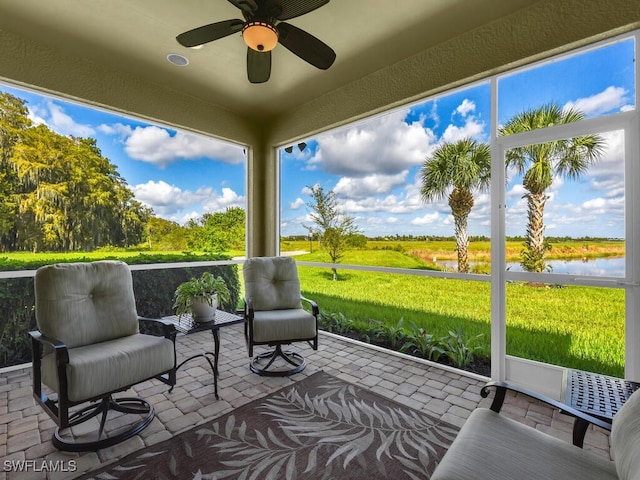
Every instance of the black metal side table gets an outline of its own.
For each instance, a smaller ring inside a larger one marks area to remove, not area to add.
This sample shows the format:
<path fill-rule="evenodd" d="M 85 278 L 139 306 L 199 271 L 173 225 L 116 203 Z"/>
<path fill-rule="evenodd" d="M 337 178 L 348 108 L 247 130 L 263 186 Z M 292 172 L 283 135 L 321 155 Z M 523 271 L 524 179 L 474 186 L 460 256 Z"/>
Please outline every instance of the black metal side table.
<path fill-rule="evenodd" d="M 176 369 L 177 370 L 189 361 L 195 358 L 203 357 L 207 360 L 213 371 L 215 398 L 219 399 L 217 386 L 218 372 L 218 367 L 220 344 L 219 329 L 223 327 L 245 322 L 244 317 L 220 310 L 216 310 L 214 320 L 209 322 L 197 322 L 189 315 L 163 317 L 162 320 L 167 321 L 172 323 L 178 331 L 186 335 L 203 331 L 211 330 L 214 342 L 214 352 L 206 351 L 192 356 L 186 359 L 179 364 Z M 210 356 L 214 359 L 212 364 Z"/>
<path fill-rule="evenodd" d="M 633 393 L 640 388 L 640 383 L 579 370 L 568 369 L 567 374 L 565 403 L 569 406 L 600 419 L 608 423 L 612 423 L 613 417 Z M 576 420 L 574 424 L 574 445 L 576 436 L 584 435 L 589 423 Z"/>

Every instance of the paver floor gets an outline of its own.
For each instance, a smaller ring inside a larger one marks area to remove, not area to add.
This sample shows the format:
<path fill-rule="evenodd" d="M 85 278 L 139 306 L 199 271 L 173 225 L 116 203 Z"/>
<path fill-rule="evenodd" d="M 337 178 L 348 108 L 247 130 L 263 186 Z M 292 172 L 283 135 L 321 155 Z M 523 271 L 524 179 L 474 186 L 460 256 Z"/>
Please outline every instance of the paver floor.
<path fill-rule="evenodd" d="M 154 380 L 139 385 L 129 392 L 147 399 L 155 406 L 156 418 L 142 433 L 118 445 L 95 452 L 79 453 L 58 452 L 52 444 L 51 438 L 55 425 L 32 398 L 30 368 L 0 372 L 0 479 L 70 479 L 118 459 L 143 447 L 157 443 L 321 370 L 409 406 L 441 417 L 450 423 L 461 426 L 472 411 L 479 406 L 488 406 L 491 400 L 480 397 L 480 389 L 486 379 L 455 370 L 450 370 L 368 346 L 352 342 L 330 334 L 321 333 L 317 352 L 301 342 L 294 348 L 306 357 L 308 366 L 304 371 L 291 377 L 281 378 L 261 377 L 250 372 L 241 324 L 221 329 L 220 375 L 218 384 L 220 400 L 215 400 L 213 376 L 208 363 L 202 358 L 197 358 L 185 364 L 178 372 L 178 383 L 170 394 L 166 385 Z M 570 442 L 572 423 L 571 419 L 524 396 L 509 395 L 503 409 L 503 414 Z M 178 361 L 214 347 L 210 331 L 179 337 L 177 342 Z M 589 428 L 584 448 L 609 458 L 609 434 L 597 428 Z M 47 472 L 42 470 L 43 461 L 67 471 Z M 21 465 L 26 471 L 14 471 Z"/>

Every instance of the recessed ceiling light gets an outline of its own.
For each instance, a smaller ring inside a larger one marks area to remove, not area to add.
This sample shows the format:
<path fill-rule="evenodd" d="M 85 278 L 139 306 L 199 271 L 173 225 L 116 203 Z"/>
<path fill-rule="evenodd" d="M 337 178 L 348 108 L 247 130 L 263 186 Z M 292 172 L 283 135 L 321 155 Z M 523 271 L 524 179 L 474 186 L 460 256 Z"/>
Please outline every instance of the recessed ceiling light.
<path fill-rule="evenodd" d="M 188 65 L 189 61 L 185 56 L 178 54 L 172 53 L 167 55 L 167 60 L 171 63 L 177 66 L 184 66 Z"/>

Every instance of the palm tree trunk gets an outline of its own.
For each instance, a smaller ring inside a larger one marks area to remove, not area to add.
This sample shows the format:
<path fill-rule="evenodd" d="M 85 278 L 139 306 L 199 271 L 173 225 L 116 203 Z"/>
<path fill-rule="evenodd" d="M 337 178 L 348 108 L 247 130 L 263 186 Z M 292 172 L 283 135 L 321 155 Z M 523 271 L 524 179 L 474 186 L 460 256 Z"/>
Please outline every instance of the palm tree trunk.
<path fill-rule="evenodd" d="M 546 264 L 544 260 L 545 249 L 544 234 L 544 210 L 546 202 L 549 197 L 543 193 L 529 193 L 525 195 L 528 203 L 528 218 L 527 233 L 528 237 L 522 263 L 523 268 L 527 271 L 532 272 L 542 272 L 546 270 Z"/>
<path fill-rule="evenodd" d="M 467 215 L 458 215 L 454 214 L 456 243 L 458 266 L 458 271 L 461 273 L 468 273 L 469 270 L 468 255 L 469 240 L 467 232 Z"/>
<path fill-rule="evenodd" d="M 469 190 L 462 188 L 454 188 L 449 197 L 449 203 L 455 223 L 455 227 L 456 245 L 458 261 L 458 271 L 461 273 L 468 273 L 469 269 L 468 256 L 468 250 L 469 242 L 467 230 L 467 220 L 474 203 L 473 196 Z"/>

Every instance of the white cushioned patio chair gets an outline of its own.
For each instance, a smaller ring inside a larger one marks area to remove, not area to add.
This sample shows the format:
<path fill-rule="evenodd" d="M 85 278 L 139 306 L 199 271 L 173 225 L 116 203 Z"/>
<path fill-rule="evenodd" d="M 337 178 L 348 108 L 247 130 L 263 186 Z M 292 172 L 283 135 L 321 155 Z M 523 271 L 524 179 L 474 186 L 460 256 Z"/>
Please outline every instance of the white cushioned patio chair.
<path fill-rule="evenodd" d="M 38 330 L 30 332 L 33 351 L 33 393 L 36 400 L 57 424 L 53 437 L 53 443 L 59 450 L 74 451 L 93 451 L 119 443 L 141 432 L 154 418 L 154 407 L 144 399 L 131 397 L 115 397 L 114 393 L 124 391 L 141 382 L 155 378 L 170 386 L 175 385 L 176 377 L 175 327 L 158 320 L 138 318 L 136 309 L 131 272 L 127 264 L 119 261 L 99 261 L 49 265 L 39 268 L 35 276 L 36 317 Z M 121 422 L 124 426 L 106 434 L 104 426 L 110 409 L 133 415 L 130 423 Z M 74 435 L 71 428 L 101 414 L 101 419 L 97 434 Z M 140 327 L 146 324 L 157 333 L 151 335 L 140 333 Z"/>
<path fill-rule="evenodd" d="M 300 372 L 306 367 L 306 361 L 299 353 L 282 350 L 282 345 L 306 340 L 313 349 L 317 351 L 318 339 L 318 305 L 310 299 L 302 298 L 296 263 L 292 257 L 255 257 L 247 260 L 243 267 L 245 286 L 245 299 L 244 314 L 246 319 L 245 334 L 250 360 L 250 369 L 255 373 L 266 376 L 285 376 Z M 267 345 L 274 348 L 270 351 L 254 356 L 255 345 Z M 275 364 L 276 360 L 284 360 L 285 369 Z M 311 312 L 306 311 L 302 305 L 303 301 L 310 306 Z"/>

